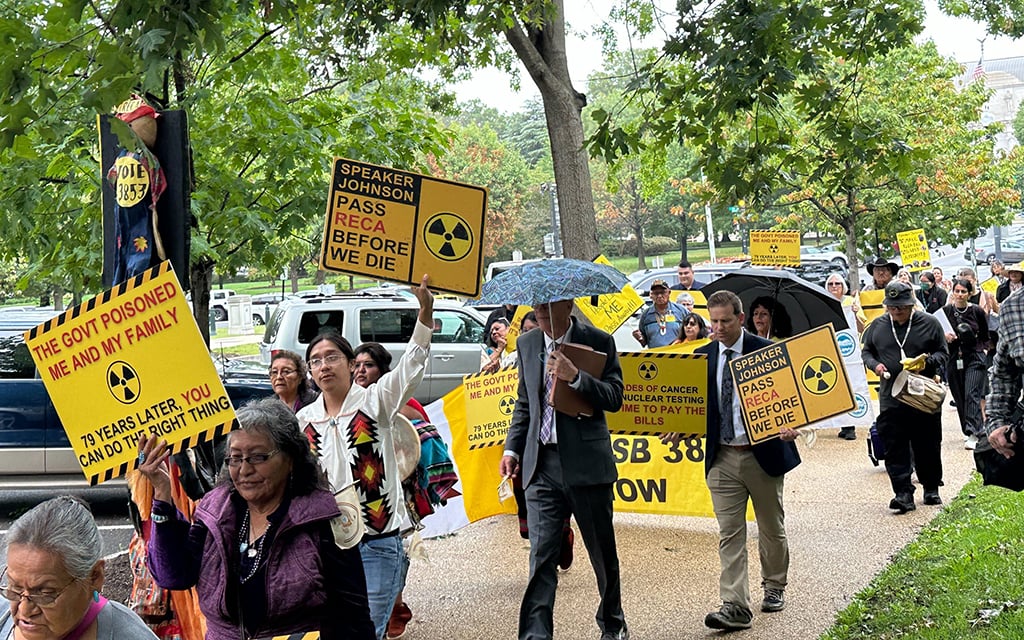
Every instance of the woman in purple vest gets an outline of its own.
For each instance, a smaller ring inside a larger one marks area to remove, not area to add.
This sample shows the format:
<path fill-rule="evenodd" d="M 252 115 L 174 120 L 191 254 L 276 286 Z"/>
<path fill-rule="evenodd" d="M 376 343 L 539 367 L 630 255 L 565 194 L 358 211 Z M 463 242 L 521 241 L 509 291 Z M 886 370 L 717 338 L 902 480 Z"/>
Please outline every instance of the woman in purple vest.
<path fill-rule="evenodd" d="M 151 480 L 154 490 L 153 518 L 154 530 L 147 560 L 156 583 L 168 589 L 185 589 L 196 585 L 200 608 L 208 623 L 207 640 L 238 640 L 319 631 L 323 640 L 374 640 L 374 628 L 370 619 L 362 561 L 358 550 L 337 547 L 330 523 L 340 512 L 291 410 L 274 397 L 246 404 L 237 413 L 240 428 L 228 434 L 225 470 L 221 483 L 201 499 L 191 524 L 172 506 L 165 442 L 143 437 L 139 447 L 139 470 Z"/>

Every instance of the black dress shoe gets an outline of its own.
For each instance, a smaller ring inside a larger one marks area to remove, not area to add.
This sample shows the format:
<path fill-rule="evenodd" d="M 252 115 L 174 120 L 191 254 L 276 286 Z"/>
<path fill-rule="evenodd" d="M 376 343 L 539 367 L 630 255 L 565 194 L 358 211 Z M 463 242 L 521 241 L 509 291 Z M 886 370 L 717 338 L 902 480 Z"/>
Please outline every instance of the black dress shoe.
<path fill-rule="evenodd" d="M 923 496 L 923 504 L 928 505 L 941 505 L 942 501 L 937 489 L 933 490 L 925 490 Z"/>
<path fill-rule="evenodd" d="M 856 438 L 855 428 L 851 426 L 846 427 L 842 427 L 838 433 L 838 437 L 845 440 L 855 440 Z"/>
<path fill-rule="evenodd" d="M 614 632 L 612 631 L 606 631 L 602 633 L 600 640 L 629 640 L 629 632 L 627 627 L 623 626 L 620 630 Z"/>

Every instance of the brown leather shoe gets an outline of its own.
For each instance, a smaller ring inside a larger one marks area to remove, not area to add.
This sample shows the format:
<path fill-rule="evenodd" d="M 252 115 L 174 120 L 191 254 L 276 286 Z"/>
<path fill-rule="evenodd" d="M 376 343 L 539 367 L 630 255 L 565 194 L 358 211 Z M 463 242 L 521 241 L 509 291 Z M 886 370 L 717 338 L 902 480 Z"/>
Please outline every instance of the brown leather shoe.
<path fill-rule="evenodd" d="M 413 616 L 410 609 L 406 603 L 402 602 L 397 604 L 393 610 L 387 626 L 386 635 L 386 640 L 396 640 L 404 635 L 407 626 Z"/>

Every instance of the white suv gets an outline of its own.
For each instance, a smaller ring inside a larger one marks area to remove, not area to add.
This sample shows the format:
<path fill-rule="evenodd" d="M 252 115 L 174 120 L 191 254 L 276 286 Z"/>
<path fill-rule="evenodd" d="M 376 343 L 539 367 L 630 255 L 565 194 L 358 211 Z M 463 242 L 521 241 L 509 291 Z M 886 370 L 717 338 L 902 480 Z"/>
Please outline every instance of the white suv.
<path fill-rule="evenodd" d="M 418 316 L 418 301 L 398 295 L 356 293 L 344 293 L 332 295 L 315 295 L 286 299 L 277 307 L 266 326 L 264 337 L 260 345 L 260 361 L 267 365 L 276 351 L 291 350 L 303 358 L 310 341 L 326 328 L 336 329 L 355 347 L 364 342 L 379 342 L 393 354 L 393 366 L 404 352 L 410 340 Z M 462 383 L 463 376 L 479 372 L 485 320 L 478 312 L 455 301 L 434 299 L 434 332 L 428 366 L 423 380 L 414 395 L 421 402 L 426 404 L 441 397 Z"/>

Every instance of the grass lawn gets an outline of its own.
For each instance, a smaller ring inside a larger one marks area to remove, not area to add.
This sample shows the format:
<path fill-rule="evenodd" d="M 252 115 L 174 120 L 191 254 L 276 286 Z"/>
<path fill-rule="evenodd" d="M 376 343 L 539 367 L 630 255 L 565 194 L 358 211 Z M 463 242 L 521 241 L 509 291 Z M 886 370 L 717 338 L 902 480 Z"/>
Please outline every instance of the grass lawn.
<path fill-rule="evenodd" d="M 837 618 L 836 625 L 822 636 L 823 640 L 881 639 L 910 638 L 925 640 L 974 639 L 1024 639 L 1024 494 L 983 486 L 976 476 L 961 492 L 921 533 L 918 538 L 898 553 L 888 568 L 876 577 Z"/>

